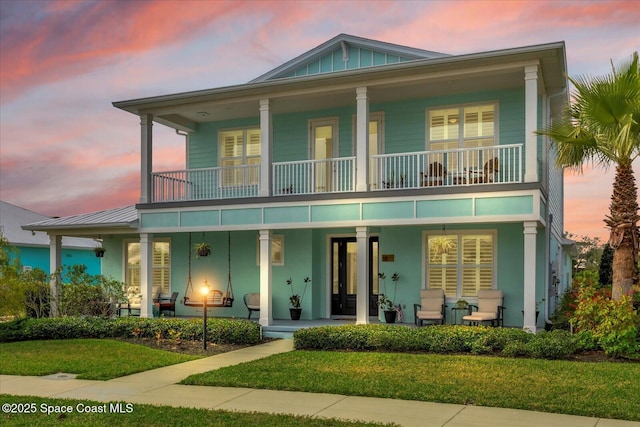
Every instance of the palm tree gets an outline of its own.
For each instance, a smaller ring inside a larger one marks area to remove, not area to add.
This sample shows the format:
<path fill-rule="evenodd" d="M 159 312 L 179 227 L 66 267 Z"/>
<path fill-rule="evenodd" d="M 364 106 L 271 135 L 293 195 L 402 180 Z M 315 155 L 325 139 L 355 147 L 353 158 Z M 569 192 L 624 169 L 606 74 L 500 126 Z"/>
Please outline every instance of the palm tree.
<path fill-rule="evenodd" d="M 612 66 L 612 73 L 604 76 L 592 78 L 585 77 L 569 78 L 574 87 L 572 103 L 560 119 L 538 133 L 550 137 L 556 148 L 558 166 L 571 168 L 582 173 L 582 165 L 587 161 L 605 169 L 613 164 L 616 168 L 609 214 L 604 220 L 611 232 L 609 242 L 614 251 L 612 270 L 613 299 L 619 300 L 624 295 L 631 295 L 634 283 L 638 282 L 638 269 L 637 265 L 639 238 L 638 194 L 632 164 L 640 155 L 640 72 L 637 51 L 629 60 L 617 68 Z"/>

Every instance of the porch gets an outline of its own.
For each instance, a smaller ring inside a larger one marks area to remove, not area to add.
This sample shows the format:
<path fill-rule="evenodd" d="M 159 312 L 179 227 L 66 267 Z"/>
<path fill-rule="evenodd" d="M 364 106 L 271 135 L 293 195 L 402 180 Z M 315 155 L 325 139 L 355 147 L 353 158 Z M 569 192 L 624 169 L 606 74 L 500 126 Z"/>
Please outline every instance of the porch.
<path fill-rule="evenodd" d="M 523 144 L 511 144 L 485 147 L 373 155 L 368 160 L 368 191 L 420 189 L 426 187 L 463 187 L 484 184 L 510 184 L 523 182 Z M 265 193 L 260 191 L 266 184 L 261 181 L 261 164 L 158 172 L 151 174 L 152 202 L 192 201 L 258 197 Z M 326 159 L 295 161 L 272 163 L 269 196 L 307 195 L 329 193 L 347 193 L 356 191 L 356 156 Z"/>

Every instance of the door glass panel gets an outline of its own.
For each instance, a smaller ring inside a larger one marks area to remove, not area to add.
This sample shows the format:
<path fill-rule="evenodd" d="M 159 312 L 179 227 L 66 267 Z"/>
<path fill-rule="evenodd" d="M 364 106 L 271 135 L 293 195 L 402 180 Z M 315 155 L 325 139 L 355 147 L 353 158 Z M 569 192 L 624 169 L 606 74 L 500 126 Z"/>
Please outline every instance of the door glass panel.
<path fill-rule="evenodd" d="M 331 184 L 330 180 L 331 176 L 331 161 L 327 161 L 333 157 L 333 142 L 334 125 L 318 125 L 313 127 L 313 154 L 315 160 L 328 160 L 326 161 L 315 163 L 315 171 L 314 176 L 316 192 L 323 192 L 330 191 Z"/>
<path fill-rule="evenodd" d="M 357 242 L 347 242 L 347 294 L 351 294 L 353 295 L 357 294 Z"/>
<path fill-rule="evenodd" d="M 332 278 L 332 284 L 333 294 L 339 294 L 339 242 L 333 242 L 333 246 L 332 267 L 333 271 Z"/>

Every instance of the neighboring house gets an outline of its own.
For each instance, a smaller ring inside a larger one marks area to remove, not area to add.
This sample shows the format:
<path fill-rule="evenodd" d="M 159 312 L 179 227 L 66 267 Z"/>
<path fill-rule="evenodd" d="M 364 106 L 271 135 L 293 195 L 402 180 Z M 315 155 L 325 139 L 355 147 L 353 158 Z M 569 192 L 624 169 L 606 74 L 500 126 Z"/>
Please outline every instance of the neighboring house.
<path fill-rule="evenodd" d="M 17 249 L 17 253 L 11 253 L 11 257 L 17 257 L 24 269 L 33 269 L 38 268 L 50 274 L 50 239 L 46 233 L 39 231 L 29 231 L 22 229 L 22 226 L 34 222 L 52 219 L 46 216 L 11 204 L 0 200 L 0 236 L 6 238 L 11 246 Z M 101 269 L 100 259 L 96 258 L 93 248 L 100 245 L 91 239 L 70 237 L 66 237 L 62 240 L 60 265 L 69 266 L 80 264 L 85 264 L 88 274 L 101 274 Z"/>
<path fill-rule="evenodd" d="M 302 319 L 351 318 L 362 324 L 378 317 L 377 296 L 385 291 L 377 273 L 400 274 L 395 302 L 404 306 L 405 322 L 413 322 L 412 304 L 420 302 L 420 288 L 442 288 L 446 291 L 448 323 L 454 321 L 453 304 L 461 298 L 473 303 L 479 289 L 502 289 L 505 296 L 505 326 L 539 329 L 572 277 L 563 237 L 563 173 L 555 166 L 548 140 L 533 133 L 551 122 L 568 102 L 565 46 L 562 42 L 453 56 L 341 34 L 246 84 L 118 102 L 113 106 L 138 116 L 141 129 L 141 201 L 134 207 L 47 221 L 27 227 L 57 235 L 102 236 L 107 249 L 102 271 L 142 288 L 142 316 L 151 316 L 153 285 L 165 295 L 180 292 L 177 315 L 196 315 L 203 311 L 180 302 L 186 293 L 194 301 L 203 282 L 224 292 L 231 278 L 236 301 L 232 308 L 215 308 L 214 316 L 245 316 L 242 295 L 253 291 L 261 294 L 260 324 L 288 318 L 289 277 L 299 294 L 307 276 L 313 280 L 302 303 Z M 152 171 L 153 122 L 164 124 L 185 135 L 186 165 L 183 171 Z M 213 257 L 195 259 L 193 245 L 204 240 L 212 246 Z M 543 298 L 549 306 L 535 323 L 536 305 Z M 443 241 L 448 250 L 438 254 Z"/>

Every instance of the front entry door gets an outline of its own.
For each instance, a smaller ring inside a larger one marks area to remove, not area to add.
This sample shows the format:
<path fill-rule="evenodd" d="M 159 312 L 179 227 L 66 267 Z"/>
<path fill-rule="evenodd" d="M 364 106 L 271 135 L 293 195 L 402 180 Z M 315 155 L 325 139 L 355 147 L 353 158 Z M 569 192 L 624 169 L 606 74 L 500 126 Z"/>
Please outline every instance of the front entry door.
<path fill-rule="evenodd" d="M 357 286 L 357 245 L 356 238 L 332 238 L 331 243 L 331 258 L 332 272 L 331 276 L 332 286 L 332 315 L 347 315 L 351 316 L 356 314 Z M 370 307 L 369 316 L 378 316 L 377 298 L 378 290 L 378 237 L 371 237 L 369 242 L 370 250 L 369 276 L 370 276 L 368 297 Z"/>

